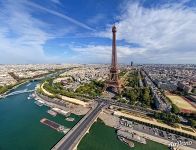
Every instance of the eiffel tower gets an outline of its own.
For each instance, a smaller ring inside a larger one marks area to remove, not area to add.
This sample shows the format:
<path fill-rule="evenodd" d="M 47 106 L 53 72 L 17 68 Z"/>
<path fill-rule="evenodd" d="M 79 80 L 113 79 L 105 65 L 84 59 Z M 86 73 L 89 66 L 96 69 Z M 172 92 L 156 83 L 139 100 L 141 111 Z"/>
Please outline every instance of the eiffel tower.
<path fill-rule="evenodd" d="M 109 79 L 110 80 L 106 81 L 105 88 L 103 89 L 108 90 L 106 89 L 111 88 L 112 91 L 116 93 L 120 93 L 120 87 L 121 87 L 118 75 L 117 59 L 116 43 L 116 33 L 117 31 L 115 25 L 112 28 L 113 39 L 112 40 L 112 60 L 110 70 L 109 77 Z"/>

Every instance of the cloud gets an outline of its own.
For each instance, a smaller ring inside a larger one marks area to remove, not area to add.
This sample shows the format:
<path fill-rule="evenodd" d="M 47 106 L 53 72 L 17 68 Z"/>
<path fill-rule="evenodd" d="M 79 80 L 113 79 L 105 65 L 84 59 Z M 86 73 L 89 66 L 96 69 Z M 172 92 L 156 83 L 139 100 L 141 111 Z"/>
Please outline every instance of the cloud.
<path fill-rule="evenodd" d="M 145 53 L 143 53 L 142 59 L 144 57 L 150 61 L 155 58 L 157 58 L 155 63 L 159 62 L 192 63 L 196 63 L 196 48 L 195 44 L 196 38 L 196 9 L 193 7 L 186 7 L 185 3 L 189 1 L 184 1 L 181 3 L 172 3 L 152 8 L 144 8 L 141 4 L 137 3 L 127 3 L 124 7 L 122 13 L 117 18 L 118 22 L 116 22 L 117 30 L 117 40 L 125 40 L 128 44 L 135 43 L 144 49 L 145 49 Z M 111 25 L 106 25 L 109 27 L 104 31 L 98 33 L 97 36 L 102 37 L 111 38 Z M 186 59 L 178 59 L 183 57 L 186 57 Z"/>
<path fill-rule="evenodd" d="M 72 23 L 85 29 L 92 30 L 90 31 L 95 31 L 95 30 L 87 25 L 72 18 L 68 16 L 53 10 L 46 8 L 32 2 L 27 2 L 26 4 L 35 8 L 37 8 L 41 10 L 45 11 L 49 13 L 64 19 Z"/>
<path fill-rule="evenodd" d="M 73 45 L 69 47 L 79 56 L 76 57 L 84 58 L 79 60 L 88 63 L 92 63 L 90 62 L 96 63 L 100 62 L 101 63 L 110 63 L 111 60 L 112 48 L 110 45 L 96 45 L 78 46 Z M 128 46 L 124 45 L 126 46 L 118 46 L 117 48 L 118 54 L 118 58 L 120 62 L 124 62 L 125 63 L 128 59 L 130 62 L 130 56 L 137 55 L 142 55 L 145 51 L 145 49 L 141 48 L 132 48 Z"/>
<path fill-rule="evenodd" d="M 105 20 L 105 15 L 103 14 L 98 14 L 96 15 L 91 18 L 87 20 L 88 24 L 98 25 L 96 24 L 101 23 L 99 22 L 103 20 L 104 18 Z"/>
<path fill-rule="evenodd" d="M 50 1 L 56 4 L 61 5 L 61 4 L 60 0 L 52 0 Z"/>
<path fill-rule="evenodd" d="M 43 46 L 46 42 L 47 40 L 51 39 L 49 33 L 43 30 L 43 28 L 45 28 L 49 25 L 37 19 L 33 18 L 29 12 L 28 8 L 24 7 L 20 2 L 9 1 L 5 1 L 2 6 L 1 8 L 0 19 L 1 24 L 0 25 L 0 42 L 1 40 L 0 49 L 0 63 L 39 63 L 54 62 L 58 59 L 54 57 L 47 57 L 44 51 Z"/>

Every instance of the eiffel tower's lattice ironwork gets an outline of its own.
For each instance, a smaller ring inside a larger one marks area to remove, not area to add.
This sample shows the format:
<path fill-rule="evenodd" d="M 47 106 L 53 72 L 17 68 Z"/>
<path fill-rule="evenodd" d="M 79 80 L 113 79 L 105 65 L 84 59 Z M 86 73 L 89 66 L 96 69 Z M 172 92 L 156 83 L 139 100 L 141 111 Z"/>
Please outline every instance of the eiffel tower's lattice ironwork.
<path fill-rule="evenodd" d="M 105 91 L 107 88 L 111 88 L 114 92 L 119 93 L 120 93 L 120 83 L 118 75 L 117 59 L 116 41 L 116 33 L 117 31 L 115 25 L 112 28 L 113 39 L 112 40 L 112 59 L 110 71 L 109 76 L 109 80 L 106 82 L 105 87 Z"/>

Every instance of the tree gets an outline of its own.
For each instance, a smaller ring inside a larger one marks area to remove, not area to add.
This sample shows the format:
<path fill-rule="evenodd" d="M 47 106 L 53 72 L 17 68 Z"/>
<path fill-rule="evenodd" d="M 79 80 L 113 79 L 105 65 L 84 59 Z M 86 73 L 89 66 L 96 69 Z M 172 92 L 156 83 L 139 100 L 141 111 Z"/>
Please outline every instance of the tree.
<path fill-rule="evenodd" d="M 171 111 L 176 114 L 177 114 L 181 111 L 180 110 L 175 104 L 172 104 L 172 110 Z"/>
<path fill-rule="evenodd" d="M 190 121 L 191 127 L 196 128 L 196 120 L 190 119 Z"/>

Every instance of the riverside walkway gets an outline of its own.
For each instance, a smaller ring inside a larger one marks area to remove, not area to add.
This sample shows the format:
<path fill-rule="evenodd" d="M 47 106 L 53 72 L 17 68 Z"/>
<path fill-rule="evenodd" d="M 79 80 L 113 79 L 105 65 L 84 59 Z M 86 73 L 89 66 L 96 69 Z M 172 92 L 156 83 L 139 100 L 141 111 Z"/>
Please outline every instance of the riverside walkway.
<path fill-rule="evenodd" d="M 99 103 L 86 114 L 71 130 L 51 149 L 54 150 L 72 150 L 74 149 L 85 134 L 94 122 L 95 121 L 102 110 L 106 105 L 106 104 L 102 102 L 100 103 Z"/>

